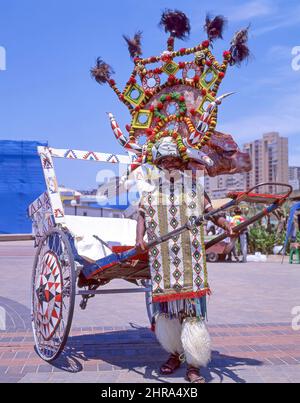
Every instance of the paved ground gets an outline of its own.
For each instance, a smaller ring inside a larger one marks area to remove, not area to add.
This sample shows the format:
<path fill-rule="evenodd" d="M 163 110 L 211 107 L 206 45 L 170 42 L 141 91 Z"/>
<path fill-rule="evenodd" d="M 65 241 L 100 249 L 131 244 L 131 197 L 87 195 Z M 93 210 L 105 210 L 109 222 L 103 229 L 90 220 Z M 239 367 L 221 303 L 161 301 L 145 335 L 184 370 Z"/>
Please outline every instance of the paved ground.
<path fill-rule="evenodd" d="M 30 242 L 17 243 L 0 243 L 0 319 L 5 312 L 5 323 L 0 320 L 0 335 L 0 382 L 184 382 L 185 367 L 181 369 L 173 377 L 163 378 L 158 374 L 157 368 L 166 356 L 149 329 L 142 294 L 133 294 L 98 296 L 90 301 L 86 311 L 80 311 L 78 297 L 73 322 L 73 329 L 64 354 L 52 365 L 43 362 L 34 351 L 30 322 L 30 277 L 34 251 Z M 213 293 L 208 304 L 209 326 L 213 343 L 212 361 L 207 369 L 202 370 L 207 382 L 300 382 L 300 331 L 292 329 L 293 307 L 300 306 L 300 265 L 280 264 L 273 259 L 271 263 L 221 264 L 209 264 L 210 283 Z M 105 287 L 111 288 L 132 287 L 123 281 L 116 281 Z"/>

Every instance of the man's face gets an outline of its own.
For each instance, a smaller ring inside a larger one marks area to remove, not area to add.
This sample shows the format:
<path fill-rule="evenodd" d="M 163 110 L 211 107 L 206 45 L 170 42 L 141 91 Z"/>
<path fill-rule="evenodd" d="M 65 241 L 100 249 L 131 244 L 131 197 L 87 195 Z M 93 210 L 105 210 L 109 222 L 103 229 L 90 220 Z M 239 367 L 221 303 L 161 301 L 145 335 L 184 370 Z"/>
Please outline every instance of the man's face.
<path fill-rule="evenodd" d="M 184 166 L 183 162 L 180 158 L 174 157 L 164 157 L 158 162 L 158 166 L 163 169 L 167 170 L 171 170 L 180 169 Z"/>

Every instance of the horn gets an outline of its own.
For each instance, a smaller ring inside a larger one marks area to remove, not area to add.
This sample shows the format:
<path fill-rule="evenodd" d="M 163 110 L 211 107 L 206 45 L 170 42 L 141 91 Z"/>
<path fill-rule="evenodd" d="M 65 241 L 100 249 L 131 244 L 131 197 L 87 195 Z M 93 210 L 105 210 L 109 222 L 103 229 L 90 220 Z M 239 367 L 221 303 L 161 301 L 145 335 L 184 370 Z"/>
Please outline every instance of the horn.
<path fill-rule="evenodd" d="M 229 92 L 231 93 L 226 93 L 220 96 L 210 103 L 209 104 L 206 108 L 206 109 L 202 115 L 201 118 L 203 117 L 204 119 L 208 116 L 206 115 L 210 115 L 212 111 L 216 108 L 216 106 L 221 104 L 223 100 L 224 99 L 229 96 L 235 93 L 233 92 Z"/>
<path fill-rule="evenodd" d="M 197 137 L 197 133 L 193 136 L 192 143 L 196 143 L 200 136 L 204 134 L 207 131 L 208 127 L 208 121 L 211 114 L 213 112 L 217 105 L 220 105 L 224 99 L 233 94 L 235 93 L 233 92 L 229 92 L 231 93 L 226 93 L 220 96 L 213 101 L 209 103 L 202 115 L 201 115 L 199 123 L 197 128 L 197 132 L 199 132 L 199 135 Z M 195 138 L 199 137 L 198 138 L 198 139 Z"/>
<path fill-rule="evenodd" d="M 205 110 L 200 117 L 200 120 L 197 129 L 190 134 L 187 140 L 188 144 L 192 146 L 198 143 L 205 134 L 207 131 L 209 127 L 209 118 L 216 107 L 218 105 L 220 105 L 225 98 L 235 93 L 233 92 L 229 92 L 231 93 L 226 93 L 220 96 L 213 101 L 209 103 Z"/>
<path fill-rule="evenodd" d="M 111 113 L 107 113 L 110 120 L 111 126 L 111 127 L 118 142 L 128 151 L 132 151 L 136 153 L 137 154 L 141 154 L 142 152 L 142 147 L 135 143 L 132 143 L 127 140 L 119 126 L 115 119 L 113 114 Z"/>

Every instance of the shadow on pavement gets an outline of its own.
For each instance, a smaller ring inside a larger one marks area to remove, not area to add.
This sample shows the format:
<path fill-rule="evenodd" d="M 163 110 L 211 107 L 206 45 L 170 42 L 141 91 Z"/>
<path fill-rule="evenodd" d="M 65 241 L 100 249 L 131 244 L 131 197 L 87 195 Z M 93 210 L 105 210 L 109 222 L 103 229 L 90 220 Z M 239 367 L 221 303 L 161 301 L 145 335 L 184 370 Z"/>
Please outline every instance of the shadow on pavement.
<path fill-rule="evenodd" d="M 245 383 L 247 381 L 238 376 L 234 369 L 237 367 L 241 368 L 245 366 L 249 367 L 254 366 L 260 366 L 264 363 L 256 359 L 237 357 L 221 354 L 217 351 L 212 351 L 212 359 L 207 368 L 203 368 L 201 371 L 207 382 L 209 382 L 213 379 L 218 378 L 220 383 L 223 383 L 224 378 L 228 378 L 232 380 L 237 383 Z"/>
<path fill-rule="evenodd" d="M 154 335 L 148 328 L 136 328 L 133 330 L 126 330 L 75 336 L 69 337 L 67 345 L 59 358 L 52 363 L 53 366 L 67 372 L 74 373 L 84 370 L 84 363 L 88 363 L 91 360 L 95 361 L 99 360 L 99 365 L 98 370 L 128 370 L 139 374 L 143 376 L 145 381 L 150 380 L 155 380 L 158 382 L 166 382 L 166 378 L 162 378 L 159 374 L 159 366 L 167 359 L 168 354 L 161 348 Z M 200 371 L 208 383 L 217 377 L 221 383 L 225 378 L 229 378 L 238 384 L 247 382 L 235 373 L 235 367 L 252 366 L 259 366 L 263 364 L 260 360 L 230 356 L 221 354 L 217 351 L 212 351 L 212 360 L 207 368 L 204 368 Z M 184 363 L 182 368 L 177 372 L 169 377 L 171 384 L 173 376 L 178 378 L 179 373 L 184 378 L 186 365 Z"/>
<path fill-rule="evenodd" d="M 5 332 L 20 331 L 26 331 L 31 329 L 31 320 L 30 309 L 24 305 L 21 304 L 13 300 L 6 298 L 0 296 L 0 305 L 1 323 L 0 330 Z"/>

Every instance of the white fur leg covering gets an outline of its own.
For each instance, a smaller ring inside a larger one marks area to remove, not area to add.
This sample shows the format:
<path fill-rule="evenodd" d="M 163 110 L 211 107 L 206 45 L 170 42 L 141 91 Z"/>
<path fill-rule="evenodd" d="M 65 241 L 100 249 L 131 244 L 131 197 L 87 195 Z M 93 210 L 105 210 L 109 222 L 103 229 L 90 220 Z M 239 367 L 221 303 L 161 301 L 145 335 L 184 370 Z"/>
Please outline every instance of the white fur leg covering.
<path fill-rule="evenodd" d="M 161 345 L 167 352 L 172 353 L 177 353 L 181 354 L 183 351 L 181 340 L 181 334 L 182 326 L 177 318 L 172 319 L 168 318 L 165 314 L 160 314 L 156 319 L 155 329 L 155 333 L 158 340 Z"/>
<path fill-rule="evenodd" d="M 210 336 L 203 320 L 198 319 L 194 318 L 186 318 L 183 323 L 182 330 L 181 338 L 185 356 L 187 363 L 197 368 L 206 366 L 210 360 L 211 354 L 211 343 Z"/>

